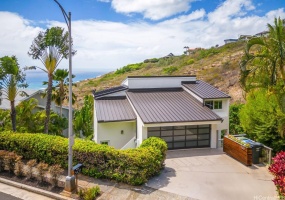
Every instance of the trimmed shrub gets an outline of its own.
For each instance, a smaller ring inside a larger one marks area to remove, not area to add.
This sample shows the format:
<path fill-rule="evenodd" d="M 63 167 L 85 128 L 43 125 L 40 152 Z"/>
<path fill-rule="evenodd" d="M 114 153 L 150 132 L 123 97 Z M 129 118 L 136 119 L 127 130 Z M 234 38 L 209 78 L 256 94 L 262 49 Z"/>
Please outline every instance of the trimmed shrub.
<path fill-rule="evenodd" d="M 0 150 L 0 172 L 5 170 L 5 164 L 4 159 L 8 152 L 4 150 Z"/>
<path fill-rule="evenodd" d="M 109 146 L 97 144 L 91 141 L 76 139 L 73 148 L 73 159 L 74 163 L 81 163 L 84 165 L 83 174 L 98 178 L 104 178 L 111 179 L 133 185 L 139 185 L 147 182 L 149 178 L 159 173 L 163 166 L 164 161 L 167 148 L 166 144 L 162 139 L 153 137 L 144 140 L 141 146 L 137 149 L 117 150 Z M 58 164 L 67 169 L 68 144 L 68 140 L 65 138 L 57 136 L 42 134 L 23 134 L 8 132 L 4 132 L 0 134 L 0 149 L 3 149 L 11 151 L 13 150 L 26 159 L 37 159 L 38 161 L 50 164 Z"/>
<path fill-rule="evenodd" d="M 39 181 L 43 182 L 44 180 L 45 175 L 48 169 L 48 164 L 44 163 L 45 162 L 40 162 L 36 167 L 36 168 L 38 172 L 38 177 Z"/>
<path fill-rule="evenodd" d="M 14 174 L 19 177 L 23 177 L 24 175 L 24 163 L 20 160 L 22 159 L 19 159 L 16 161 Z"/>
<path fill-rule="evenodd" d="M 34 167 L 35 167 L 37 163 L 36 159 L 34 159 L 27 162 L 26 174 L 29 179 L 32 179 L 34 177 L 33 168 Z"/>
<path fill-rule="evenodd" d="M 163 140 L 159 138 L 154 137 L 150 137 L 141 144 L 140 148 L 146 147 L 146 148 L 150 146 L 151 146 L 159 150 L 160 150 L 161 153 L 163 157 L 163 162 L 166 158 L 166 152 L 168 148 L 167 145 L 164 140 Z"/>
<path fill-rule="evenodd" d="M 50 178 L 51 183 L 54 187 L 58 185 L 60 175 L 62 174 L 64 170 L 62 169 L 60 165 L 56 164 L 57 165 L 50 166 L 48 171 L 49 171 L 51 177 Z"/>
<path fill-rule="evenodd" d="M 58 136 L 42 134 L 21 133 L 5 132 L 0 133 L 0 148 L 9 151 L 15 151 L 19 155 L 23 156 L 26 159 L 35 159 L 39 161 L 42 161 L 48 164 L 59 164 L 67 168 L 67 163 L 66 161 L 68 157 L 68 139 Z"/>
<path fill-rule="evenodd" d="M 21 157 L 19 157 L 16 153 L 12 152 L 8 152 L 4 158 L 5 168 L 8 169 L 9 173 L 13 173 L 15 169 L 15 165 L 16 161 L 21 159 Z"/>

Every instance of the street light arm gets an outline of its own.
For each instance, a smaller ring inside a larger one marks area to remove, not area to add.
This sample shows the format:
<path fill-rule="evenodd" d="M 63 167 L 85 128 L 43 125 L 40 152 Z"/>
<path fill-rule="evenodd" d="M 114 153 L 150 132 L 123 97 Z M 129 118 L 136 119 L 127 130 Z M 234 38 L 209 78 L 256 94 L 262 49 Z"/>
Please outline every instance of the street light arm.
<path fill-rule="evenodd" d="M 69 28 L 69 23 L 68 23 L 70 19 L 69 18 L 69 17 L 66 12 L 61 5 L 57 0 L 54 0 L 58 5 L 60 8 L 62 12 L 66 23 Z"/>

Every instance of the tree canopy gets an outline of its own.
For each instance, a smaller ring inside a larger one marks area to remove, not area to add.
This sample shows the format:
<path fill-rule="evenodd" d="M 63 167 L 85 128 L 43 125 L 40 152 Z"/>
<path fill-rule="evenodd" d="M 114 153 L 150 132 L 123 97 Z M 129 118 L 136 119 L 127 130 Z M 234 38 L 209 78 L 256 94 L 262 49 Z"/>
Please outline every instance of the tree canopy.
<path fill-rule="evenodd" d="M 44 68 L 36 66 L 29 67 L 29 69 L 34 69 L 38 68 L 47 73 L 48 77 L 47 97 L 46 110 L 46 118 L 44 127 L 44 132 L 48 134 L 48 128 L 50 117 L 50 110 L 52 97 L 53 77 L 54 72 L 63 58 L 67 59 L 69 54 L 69 41 L 68 32 L 65 32 L 63 28 L 57 27 L 53 27 L 45 31 L 40 32 L 33 42 L 28 53 L 33 59 L 40 60 L 44 66 Z M 72 56 L 76 53 L 73 49 L 72 51 Z"/>
<path fill-rule="evenodd" d="M 25 75 L 21 70 L 18 63 L 17 59 L 15 56 L 9 57 L 10 56 L 5 56 L 1 58 L 0 59 L 0 96 L 5 99 L 10 100 L 11 110 L 10 114 L 12 123 L 12 130 L 16 132 L 16 117 L 15 102 L 17 95 L 26 95 L 26 93 L 20 89 L 23 88 L 29 87 L 28 86 L 25 81 Z"/>

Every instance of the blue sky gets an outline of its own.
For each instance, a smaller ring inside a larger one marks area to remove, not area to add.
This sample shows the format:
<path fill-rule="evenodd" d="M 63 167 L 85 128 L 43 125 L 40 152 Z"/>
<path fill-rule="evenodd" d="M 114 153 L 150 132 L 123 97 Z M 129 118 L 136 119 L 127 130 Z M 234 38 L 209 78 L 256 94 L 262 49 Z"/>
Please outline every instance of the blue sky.
<path fill-rule="evenodd" d="M 144 20 L 148 22 L 154 23 L 162 20 L 156 20 L 154 21 L 147 18 L 144 18 L 143 14 L 134 12 L 130 14 L 119 13 L 115 11 L 112 6 L 111 2 L 94 0 L 58 0 L 67 12 L 71 10 L 73 20 L 91 20 L 89 19 L 100 20 L 112 21 L 121 22 L 130 22 L 138 20 Z M 51 20 L 63 21 L 62 16 L 58 7 L 53 0 L 1 0 L 0 5 L 0 11 L 7 11 L 14 12 L 19 14 L 25 18 L 36 21 Z M 268 11 L 277 9 L 285 6 L 285 0 L 254 0 L 252 4 L 256 5 L 256 9 L 252 13 L 248 13 L 248 15 L 255 14 L 259 16 L 263 15 Z M 217 7 L 224 2 L 220 0 L 200 0 L 191 2 L 191 8 L 187 11 L 178 13 L 165 18 L 170 18 L 179 16 L 181 14 L 188 14 L 195 10 L 204 8 L 206 12 L 213 11 Z"/>
<path fill-rule="evenodd" d="M 217 44 L 224 45 L 223 39 L 236 38 L 241 34 L 254 34 L 266 30 L 266 23 L 272 23 L 275 16 L 285 18 L 285 0 L 182 0 L 58 0 L 66 10 L 72 12 L 72 36 L 74 40 L 74 46 L 78 53 L 73 59 L 75 72 L 101 71 L 111 71 L 130 63 L 141 62 L 146 58 L 161 57 L 171 52 L 177 55 L 183 54 L 183 47 L 187 45 L 192 48 L 199 47 L 210 47 Z M 28 49 L 36 35 L 47 28 L 54 26 L 66 27 L 60 10 L 53 0 L 0 0 L 0 56 L 9 55 L 16 55 L 21 65 L 41 65 L 41 63 L 31 59 L 27 54 Z M 67 62 L 63 61 L 60 67 L 64 68 L 68 66 Z"/>

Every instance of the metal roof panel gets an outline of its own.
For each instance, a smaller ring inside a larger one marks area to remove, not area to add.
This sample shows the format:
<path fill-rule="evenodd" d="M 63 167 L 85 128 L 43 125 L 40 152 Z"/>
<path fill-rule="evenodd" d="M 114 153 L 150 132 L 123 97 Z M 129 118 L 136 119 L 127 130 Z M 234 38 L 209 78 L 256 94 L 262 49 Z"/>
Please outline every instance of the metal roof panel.
<path fill-rule="evenodd" d="M 182 89 L 175 89 L 171 88 L 170 90 L 130 90 L 127 92 L 127 96 L 129 99 L 144 123 L 171 123 L 180 122 L 203 121 L 215 121 L 222 120 L 221 117 L 214 113 L 212 110 L 205 106 L 190 94 Z"/>
<path fill-rule="evenodd" d="M 100 122 L 106 122 L 125 121 L 131 121 L 136 119 L 136 116 L 131 106 L 126 98 L 120 98 L 122 97 L 118 98 L 114 98 L 102 99 L 95 100 L 95 105 L 97 121 Z"/>
<path fill-rule="evenodd" d="M 196 83 L 182 83 L 183 87 L 184 86 L 192 92 L 198 96 L 203 99 L 209 99 L 226 98 L 231 98 L 230 96 L 219 90 L 213 86 L 207 83 L 200 80 L 197 80 Z"/>

